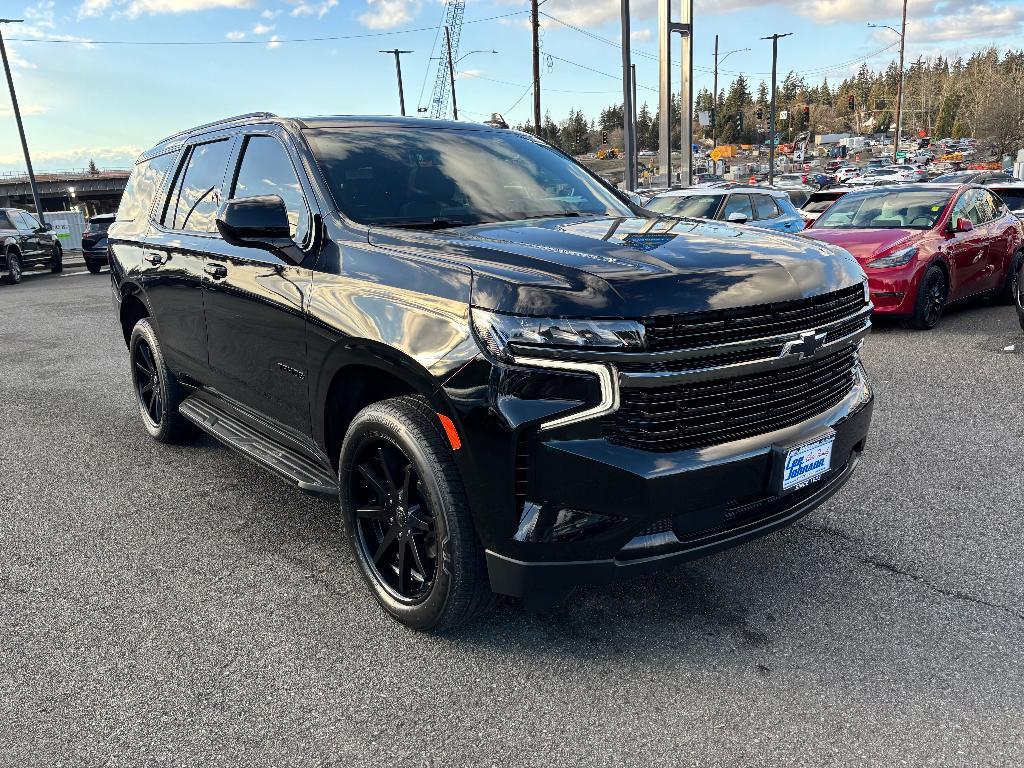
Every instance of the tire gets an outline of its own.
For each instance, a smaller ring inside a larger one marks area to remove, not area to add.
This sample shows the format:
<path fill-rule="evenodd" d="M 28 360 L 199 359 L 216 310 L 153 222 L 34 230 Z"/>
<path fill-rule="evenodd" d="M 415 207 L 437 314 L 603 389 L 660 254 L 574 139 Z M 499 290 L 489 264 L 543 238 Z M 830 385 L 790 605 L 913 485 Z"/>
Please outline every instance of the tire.
<path fill-rule="evenodd" d="M 1003 285 L 997 292 L 995 296 L 996 301 L 1002 304 L 1015 305 L 1018 294 L 1019 276 L 1022 265 L 1024 265 L 1024 250 L 1020 250 L 1014 254 L 1010 261 L 1006 276 Z"/>
<path fill-rule="evenodd" d="M 51 273 L 61 273 L 63 270 L 63 258 L 62 249 L 59 243 L 55 243 L 53 249 L 51 261 Z"/>
<path fill-rule="evenodd" d="M 399 622 L 412 629 L 438 633 L 463 625 L 481 613 L 492 601 L 482 548 L 473 527 L 466 494 L 448 442 L 442 435 L 436 414 L 421 396 L 407 396 L 371 404 L 356 415 L 348 429 L 339 454 L 339 485 L 343 522 L 355 564 L 381 607 Z"/>
<path fill-rule="evenodd" d="M 166 443 L 184 443 L 195 434 L 194 426 L 179 413 L 178 408 L 185 396 L 184 390 L 164 362 L 160 345 L 148 320 L 143 318 L 133 328 L 129 344 L 132 386 L 145 429 L 155 441 Z"/>
<path fill-rule="evenodd" d="M 7 265 L 8 268 L 7 273 L 4 277 L 4 282 L 10 285 L 14 285 L 21 282 L 23 273 L 20 257 L 15 251 L 8 251 L 6 255 Z"/>
<path fill-rule="evenodd" d="M 94 260 L 87 260 L 86 265 L 89 272 L 93 274 L 99 274 L 102 268 L 102 263 Z"/>
<path fill-rule="evenodd" d="M 1023 331 L 1024 329 L 1024 258 L 1017 264 L 1016 281 L 1016 290 L 1014 298 L 1014 302 L 1019 322 Z"/>
<path fill-rule="evenodd" d="M 919 284 L 913 314 L 910 320 L 911 327 L 920 330 L 930 330 L 939 322 L 948 297 L 949 286 L 945 271 L 937 265 L 933 264 L 927 268 Z"/>

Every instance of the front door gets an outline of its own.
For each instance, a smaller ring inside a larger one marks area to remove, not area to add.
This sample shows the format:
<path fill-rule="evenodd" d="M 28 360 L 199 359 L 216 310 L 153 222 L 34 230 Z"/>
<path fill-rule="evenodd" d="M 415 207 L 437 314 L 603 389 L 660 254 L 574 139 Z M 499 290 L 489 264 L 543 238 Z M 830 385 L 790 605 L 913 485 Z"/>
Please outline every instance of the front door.
<path fill-rule="evenodd" d="M 981 195 L 985 190 L 969 189 L 963 193 L 954 205 L 950 223 L 954 226 L 959 219 L 965 219 L 971 222 L 973 229 L 967 232 L 954 232 L 948 247 L 951 262 L 953 266 L 952 283 L 950 287 L 950 299 L 956 300 L 969 296 L 981 290 L 988 272 L 987 252 L 989 243 L 989 236 L 984 227 L 984 218 L 981 208 L 984 201 Z"/>
<path fill-rule="evenodd" d="M 37 219 L 26 211 L 13 211 L 14 222 L 19 231 L 19 243 L 21 251 L 23 265 L 27 265 L 41 260 L 49 255 L 43 253 L 41 236 L 39 231 L 40 225 Z"/>
<path fill-rule="evenodd" d="M 315 255 L 310 253 L 297 265 L 278 254 L 259 249 L 234 247 L 219 239 L 217 251 L 208 253 L 203 279 L 209 361 L 217 387 L 297 434 L 308 437 L 310 426 L 304 304 L 312 284 Z M 255 127 L 244 135 L 233 160 L 227 188 L 229 198 L 277 195 L 284 200 L 292 226 L 292 237 L 300 246 L 310 240 L 311 222 L 310 195 L 305 191 L 295 167 L 300 167 L 285 134 L 275 128 Z"/>

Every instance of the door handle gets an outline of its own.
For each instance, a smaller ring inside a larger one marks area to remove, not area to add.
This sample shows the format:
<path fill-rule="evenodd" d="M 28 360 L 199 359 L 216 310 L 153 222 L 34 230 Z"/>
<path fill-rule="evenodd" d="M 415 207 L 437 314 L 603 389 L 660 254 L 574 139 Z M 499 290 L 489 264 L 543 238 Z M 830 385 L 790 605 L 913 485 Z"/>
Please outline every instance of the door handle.
<path fill-rule="evenodd" d="M 166 255 L 159 252 L 147 252 L 143 256 L 144 260 L 155 266 L 163 264 L 167 259 Z"/>
<path fill-rule="evenodd" d="M 226 277 L 228 272 L 227 268 L 225 265 L 214 263 L 207 263 L 204 267 L 205 273 L 214 279 L 222 279 Z"/>

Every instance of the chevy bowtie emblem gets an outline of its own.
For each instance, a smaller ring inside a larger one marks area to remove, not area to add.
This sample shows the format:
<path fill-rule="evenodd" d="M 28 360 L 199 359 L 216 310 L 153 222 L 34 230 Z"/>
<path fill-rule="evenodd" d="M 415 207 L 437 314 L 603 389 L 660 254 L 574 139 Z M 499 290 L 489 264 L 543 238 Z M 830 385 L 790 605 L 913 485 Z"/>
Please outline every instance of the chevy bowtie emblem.
<path fill-rule="evenodd" d="M 826 332 L 807 331 L 800 334 L 799 339 L 786 342 L 779 357 L 786 357 L 790 355 L 799 355 L 800 359 L 812 357 L 823 344 L 826 337 Z"/>

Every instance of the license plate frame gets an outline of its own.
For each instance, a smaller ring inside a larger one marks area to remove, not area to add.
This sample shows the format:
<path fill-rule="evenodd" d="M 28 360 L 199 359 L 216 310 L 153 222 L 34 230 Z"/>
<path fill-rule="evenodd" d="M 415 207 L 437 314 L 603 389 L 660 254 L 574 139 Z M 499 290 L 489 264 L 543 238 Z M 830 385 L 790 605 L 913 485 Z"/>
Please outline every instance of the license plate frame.
<path fill-rule="evenodd" d="M 781 496 L 797 491 L 821 480 L 832 469 L 832 457 L 836 436 L 835 430 L 830 429 L 800 443 L 775 447 L 776 460 L 772 475 L 772 484 L 775 495 Z M 813 465 L 813 469 L 801 469 Z"/>

